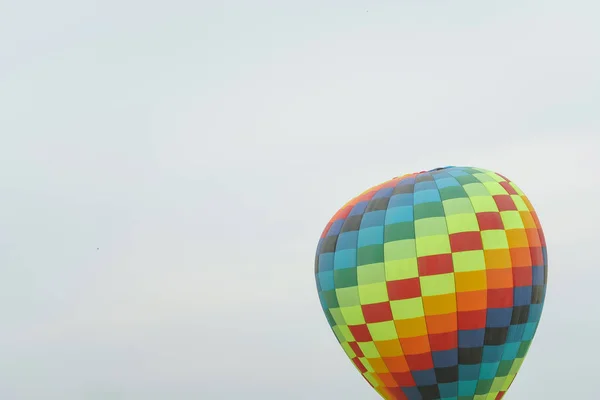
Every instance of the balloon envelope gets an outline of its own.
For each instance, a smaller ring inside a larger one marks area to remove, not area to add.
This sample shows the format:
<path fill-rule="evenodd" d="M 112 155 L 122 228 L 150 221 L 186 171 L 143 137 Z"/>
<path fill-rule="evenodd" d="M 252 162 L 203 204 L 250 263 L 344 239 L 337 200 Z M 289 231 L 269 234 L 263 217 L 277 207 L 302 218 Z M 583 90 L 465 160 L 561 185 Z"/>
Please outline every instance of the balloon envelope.
<path fill-rule="evenodd" d="M 343 206 L 326 225 L 318 244 L 315 267 L 318 294 L 326 317 L 342 348 L 366 380 L 385 399 L 431 400 L 436 399 L 501 399 L 513 381 L 525 357 L 538 326 L 545 298 L 547 277 L 547 253 L 543 231 L 535 211 L 528 199 L 514 183 L 501 175 L 483 169 L 467 167 L 446 167 L 398 177 L 369 189 Z"/>

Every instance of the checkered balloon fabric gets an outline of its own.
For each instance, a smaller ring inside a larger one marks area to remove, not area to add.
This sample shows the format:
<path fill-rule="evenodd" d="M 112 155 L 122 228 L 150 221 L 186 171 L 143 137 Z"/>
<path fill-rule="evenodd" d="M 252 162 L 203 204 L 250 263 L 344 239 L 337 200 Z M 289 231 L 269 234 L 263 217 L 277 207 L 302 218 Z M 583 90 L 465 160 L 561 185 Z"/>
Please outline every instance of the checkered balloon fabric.
<path fill-rule="evenodd" d="M 344 205 L 328 223 L 318 243 L 315 266 L 318 293 L 326 318 L 344 351 L 371 386 L 385 399 L 406 400 L 497 400 L 502 398 L 512 383 L 525 357 L 538 326 L 544 302 L 547 278 L 547 255 L 544 235 L 536 213 L 528 199 L 514 183 L 497 173 L 470 167 L 448 167 L 398 177 L 370 189 Z"/>

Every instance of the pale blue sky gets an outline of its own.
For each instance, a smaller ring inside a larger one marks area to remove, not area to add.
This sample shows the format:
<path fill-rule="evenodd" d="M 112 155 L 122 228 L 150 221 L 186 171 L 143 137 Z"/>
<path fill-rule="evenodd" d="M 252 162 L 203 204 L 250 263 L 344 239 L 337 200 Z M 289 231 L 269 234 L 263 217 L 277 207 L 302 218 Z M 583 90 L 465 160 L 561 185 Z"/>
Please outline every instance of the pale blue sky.
<path fill-rule="evenodd" d="M 505 1 L 494 4 L 478 1 L 171 1 L 5 1 L 0 1 L 0 177 L 0 398 L 8 400 L 226 400 L 239 398 L 263 400 L 377 400 L 377 396 L 349 362 L 330 331 L 319 305 L 313 275 L 313 257 L 318 238 L 329 217 L 347 200 L 371 185 L 404 173 L 448 165 L 472 165 L 502 172 L 523 188 L 538 209 L 549 243 L 550 283 L 540 331 L 506 400 L 596 399 L 598 314 L 596 238 L 600 117 L 600 6 L 596 0 Z"/>

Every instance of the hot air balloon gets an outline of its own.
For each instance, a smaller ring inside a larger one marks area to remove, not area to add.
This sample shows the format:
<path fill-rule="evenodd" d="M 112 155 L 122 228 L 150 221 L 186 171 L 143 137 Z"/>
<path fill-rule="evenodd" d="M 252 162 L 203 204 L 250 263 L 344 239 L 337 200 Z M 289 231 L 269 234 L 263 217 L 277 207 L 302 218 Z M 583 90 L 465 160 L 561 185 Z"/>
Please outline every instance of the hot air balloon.
<path fill-rule="evenodd" d="M 366 380 L 385 400 L 479 399 L 501 400 L 520 369 L 538 327 L 545 297 L 547 280 L 547 255 L 545 238 L 537 214 L 525 194 L 512 182 L 500 174 L 474 167 L 445 167 L 398 177 L 373 187 L 348 202 L 334 215 L 326 226 L 318 243 L 315 264 L 315 275 L 318 293 L 325 316 L 342 348 Z"/>

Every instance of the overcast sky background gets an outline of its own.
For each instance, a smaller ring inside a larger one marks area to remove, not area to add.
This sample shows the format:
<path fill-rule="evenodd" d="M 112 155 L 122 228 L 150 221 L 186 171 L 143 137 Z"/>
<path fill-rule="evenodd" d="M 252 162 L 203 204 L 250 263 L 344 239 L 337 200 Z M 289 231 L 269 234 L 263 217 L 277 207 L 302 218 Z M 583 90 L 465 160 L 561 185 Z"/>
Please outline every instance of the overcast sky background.
<path fill-rule="evenodd" d="M 90 0 L 22 1 L 0 0 L 0 394 L 2 400 L 212 400 L 253 399 L 262 400 L 379 399 L 339 348 L 320 308 L 312 270 L 317 239 L 331 215 L 348 199 L 375 184 L 401 174 L 446 165 L 471 165 L 498 171 L 516 182 L 536 206 L 548 239 L 550 266 L 548 297 L 537 337 L 507 399 L 514 400 L 596 399 L 598 374 L 597 223 L 600 218 L 598 164 L 600 145 L 600 3 L 594 0 L 422 1 L 176 1 Z"/>

